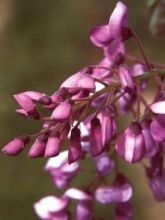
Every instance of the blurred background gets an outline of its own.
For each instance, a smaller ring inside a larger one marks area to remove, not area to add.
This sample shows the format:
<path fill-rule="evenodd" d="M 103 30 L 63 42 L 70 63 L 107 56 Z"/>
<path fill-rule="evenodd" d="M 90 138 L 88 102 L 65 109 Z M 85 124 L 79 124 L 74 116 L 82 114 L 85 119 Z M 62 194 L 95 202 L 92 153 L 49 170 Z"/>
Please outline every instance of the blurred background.
<path fill-rule="evenodd" d="M 61 82 L 68 76 L 74 73 L 86 64 L 96 63 L 101 57 L 101 51 L 90 43 L 89 38 L 89 32 L 91 27 L 98 24 L 103 24 L 108 21 L 111 12 L 116 2 L 112 0 L 71 0 L 73 1 L 61 0 L 0 0 L 0 146 L 2 146 L 14 137 L 22 134 L 36 132 L 40 125 L 36 122 L 29 121 L 16 115 L 15 110 L 17 106 L 13 99 L 13 94 L 27 90 L 35 90 L 50 94 L 57 89 Z M 47 159 L 28 159 L 26 151 L 19 156 L 13 158 L 0 154 L 0 220 L 35 220 L 37 218 L 33 212 L 32 205 L 37 200 L 46 195 L 55 193 L 55 189 L 49 175 L 43 171 L 43 167 Z M 132 181 L 135 189 L 134 198 L 134 202 L 135 220 L 165 220 L 164 204 L 155 202 L 147 186 L 147 182 L 144 176 L 143 169 L 137 165 L 130 166 L 123 164 L 123 168 Z M 152 59 L 160 62 L 165 63 L 164 49 L 165 50 L 164 38 L 152 36 L 149 30 L 149 14 L 144 0 L 127 0 L 129 11 L 130 24 L 137 33 L 141 39 L 148 55 Z M 102 213 L 109 219 L 109 210 L 98 209 L 98 216 Z M 131 48 L 131 52 L 135 54 L 137 51 Z"/>

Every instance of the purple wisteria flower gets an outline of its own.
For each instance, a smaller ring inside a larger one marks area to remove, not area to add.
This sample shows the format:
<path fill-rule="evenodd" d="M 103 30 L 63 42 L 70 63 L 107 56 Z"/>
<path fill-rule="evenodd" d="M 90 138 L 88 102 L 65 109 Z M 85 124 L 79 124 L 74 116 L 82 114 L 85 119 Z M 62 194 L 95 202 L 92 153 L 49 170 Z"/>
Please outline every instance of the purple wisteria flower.
<path fill-rule="evenodd" d="M 20 115 L 33 120 L 37 120 L 41 122 L 41 130 L 34 134 L 26 134 L 15 138 L 6 145 L 2 150 L 5 154 L 13 156 L 20 154 L 29 142 L 32 142 L 28 151 L 29 158 L 50 157 L 45 165 L 45 169 L 51 176 L 55 186 L 61 190 L 61 196 L 51 195 L 40 200 L 34 204 L 34 209 L 39 218 L 43 220 L 68 220 L 72 219 L 83 220 L 90 220 L 97 219 L 94 212 L 96 203 L 109 207 L 112 203 L 115 207 L 114 212 L 114 220 L 133 220 L 133 210 L 131 200 L 133 196 L 133 188 L 129 180 L 125 177 L 124 170 L 120 163 L 120 159 L 126 161 L 128 165 L 135 163 L 142 163 L 151 190 L 157 201 L 165 201 L 165 170 L 164 165 L 165 143 L 165 86 L 164 82 L 165 76 L 165 72 L 160 64 L 149 61 L 139 39 L 129 25 L 128 18 L 128 8 L 123 2 L 119 1 L 111 15 L 108 24 L 94 27 L 90 33 L 90 39 L 94 45 L 103 50 L 103 55 L 98 62 L 93 65 L 88 65 L 82 68 L 74 74 L 69 76 L 53 94 L 49 96 L 44 93 L 33 91 L 27 91 L 13 95 L 20 108 L 15 111 Z M 136 45 L 140 50 L 143 60 L 130 55 L 127 51 L 125 41 L 133 39 L 136 41 Z M 157 89 L 152 99 L 147 100 L 147 86 L 152 77 L 155 81 L 155 85 Z M 75 178 L 83 175 L 79 182 L 74 181 Z M 127 117 L 128 121 L 122 116 L 123 112 Z M 74 210 L 71 211 L 70 206 L 73 203 Z M 42 107 L 45 111 L 39 111 Z M 44 114 L 46 110 L 49 114 Z"/>

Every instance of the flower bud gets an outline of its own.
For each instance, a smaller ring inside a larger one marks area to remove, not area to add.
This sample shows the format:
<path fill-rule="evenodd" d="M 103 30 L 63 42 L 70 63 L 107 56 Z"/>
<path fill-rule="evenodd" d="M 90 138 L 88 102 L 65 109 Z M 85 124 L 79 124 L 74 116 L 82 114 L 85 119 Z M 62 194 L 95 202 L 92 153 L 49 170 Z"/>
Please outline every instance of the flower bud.
<path fill-rule="evenodd" d="M 52 132 L 50 135 L 46 144 L 45 155 L 45 157 L 53 157 L 59 154 L 60 150 L 60 143 L 59 134 L 56 132 Z"/>
<path fill-rule="evenodd" d="M 81 143 L 80 132 L 78 128 L 76 127 L 72 129 L 69 143 L 68 161 L 69 163 L 70 164 L 74 162 L 80 158 L 81 152 Z"/>
<path fill-rule="evenodd" d="M 132 187 L 127 183 L 126 183 L 122 185 L 117 187 L 118 186 L 105 186 L 101 187 L 96 190 L 95 195 L 96 200 L 100 203 L 105 204 L 121 203 L 129 201 L 131 199 L 133 191 L 132 192 Z"/>
<path fill-rule="evenodd" d="M 133 79 L 130 73 L 130 72 L 126 66 L 122 65 L 121 67 L 120 65 L 119 72 L 119 73 L 121 84 L 123 88 L 127 88 L 127 87 L 131 89 L 134 89 L 134 84 Z"/>
<path fill-rule="evenodd" d="M 34 158 L 40 157 L 44 156 L 46 145 L 44 141 L 39 139 L 36 139 L 36 140 L 31 147 L 28 154 L 29 157 Z"/>
<path fill-rule="evenodd" d="M 68 102 L 61 102 L 54 110 L 52 113 L 51 117 L 56 120 L 61 121 L 63 121 L 68 120 L 71 114 L 72 107 L 70 103 Z"/>
<path fill-rule="evenodd" d="M 2 152 L 8 155 L 14 156 L 19 154 L 23 149 L 26 143 L 27 144 L 29 142 L 29 138 L 28 136 L 24 136 L 22 137 L 18 137 L 9 142 L 2 150 Z"/>
<path fill-rule="evenodd" d="M 110 140 L 113 138 L 116 133 L 116 124 L 114 120 L 114 114 L 112 109 L 108 107 L 106 107 L 99 115 L 101 119 L 102 136 L 102 139 L 103 145 L 109 144 Z"/>
<path fill-rule="evenodd" d="M 102 153 L 102 152 L 104 149 L 104 145 L 102 143 L 102 133 L 100 121 L 98 118 L 93 118 L 91 121 L 91 125 L 90 138 L 89 136 L 90 142 L 90 150 L 91 154 L 93 157 L 97 156 Z"/>
<path fill-rule="evenodd" d="M 28 96 L 23 93 L 19 93 L 19 94 L 14 95 L 14 97 L 19 105 L 21 106 L 23 110 L 22 112 L 19 110 L 16 111 L 19 113 L 20 113 L 25 116 L 27 112 L 27 115 L 31 118 L 36 119 L 36 120 L 40 118 L 40 117 L 39 113 L 38 113 L 36 108 L 32 100 Z"/>

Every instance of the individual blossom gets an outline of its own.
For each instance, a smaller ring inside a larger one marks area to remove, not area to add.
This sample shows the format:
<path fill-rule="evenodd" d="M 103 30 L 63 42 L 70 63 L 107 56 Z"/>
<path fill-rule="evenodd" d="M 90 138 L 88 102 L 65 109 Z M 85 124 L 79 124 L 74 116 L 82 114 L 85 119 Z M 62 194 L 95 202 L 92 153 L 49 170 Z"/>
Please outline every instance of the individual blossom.
<path fill-rule="evenodd" d="M 48 157 L 53 157 L 59 154 L 60 150 L 60 134 L 58 132 L 54 131 L 52 131 L 49 136 L 46 144 L 45 152 L 45 156 Z"/>
<path fill-rule="evenodd" d="M 76 218 L 77 220 L 81 220 L 85 219 L 88 220 L 92 220 L 92 216 L 93 216 L 91 203 L 93 198 L 92 197 L 89 193 L 79 189 L 73 188 L 69 188 L 64 194 L 64 196 L 70 199 L 75 200 L 77 201 L 76 210 Z"/>
<path fill-rule="evenodd" d="M 96 166 L 97 170 L 101 176 L 105 176 L 107 175 L 113 170 L 114 166 L 114 162 L 105 151 L 104 153 L 100 154 L 100 155 L 95 157 L 94 159 Z"/>
<path fill-rule="evenodd" d="M 134 84 L 132 76 L 129 70 L 126 66 L 122 65 L 120 65 L 119 70 L 120 82 L 121 80 L 121 86 L 125 89 L 126 87 L 126 89 L 128 88 L 133 91 L 134 87 Z"/>
<path fill-rule="evenodd" d="M 122 40 L 125 39 L 129 38 L 130 36 L 124 34 L 125 31 L 124 30 L 128 29 L 128 10 L 126 6 L 120 1 L 119 1 L 116 6 L 113 12 L 110 17 L 109 22 L 109 24 L 107 25 L 98 26 L 92 29 L 90 36 L 91 41 L 97 46 L 100 47 L 104 47 L 109 46 L 109 45 L 113 40 L 118 39 Z"/>
<path fill-rule="evenodd" d="M 118 154 L 125 160 L 130 163 L 134 163 L 138 162 L 144 158 L 145 154 L 145 142 L 141 127 L 139 123 L 137 122 L 132 122 L 129 126 L 119 137 L 115 146 L 115 148 Z"/>
<path fill-rule="evenodd" d="M 69 220 L 69 216 L 67 211 L 67 207 L 69 204 L 69 199 L 63 197 L 59 197 L 53 196 L 52 195 L 41 199 L 33 205 L 35 211 L 38 216 L 41 220 Z"/>
<path fill-rule="evenodd" d="M 71 115 L 72 107 L 70 103 L 71 102 L 67 102 L 68 101 L 64 102 L 61 102 L 53 111 L 51 115 L 51 118 L 56 120 L 59 121 L 64 121 L 68 120 Z"/>
<path fill-rule="evenodd" d="M 34 158 L 43 157 L 45 153 L 47 138 L 47 136 L 46 135 L 42 135 L 38 137 L 34 142 L 30 148 L 28 155 L 30 158 Z"/>
<path fill-rule="evenodd" d="M 72 179 L 77 173 L 79 169 L 79 163 L 77 162 L 75 162 L 71 164 L 68 163 L 68 151 L 62 151 L 58 156 L 50 158 L 46 164 L 45 169 L 47 171 L 50 173 L 56 186 L 59 188 L 65 188 L 69 183 Z"/>
<path fill-rule="evenodd" d="M 130 184 L 122 174 L 118 174 L 118 175 L 115 180 L 112 186 L 102 186 L 97 189 L 95 193 L 95 198 L 99 203 L 106 204 L 124 203 L 129 201 L 131 198 L 133 193 L 132 188 Z"/>
<path fill-rule="evenodd" d="M 90 139 L 90 151 L 92 156 L 94 157 L 102 153 L 105 147 L 104 146 L 102 142 L 102 132 L 100 120 L 98 118 L 94 117 L 91 121 L 91 127 L 89 141 Z"/>

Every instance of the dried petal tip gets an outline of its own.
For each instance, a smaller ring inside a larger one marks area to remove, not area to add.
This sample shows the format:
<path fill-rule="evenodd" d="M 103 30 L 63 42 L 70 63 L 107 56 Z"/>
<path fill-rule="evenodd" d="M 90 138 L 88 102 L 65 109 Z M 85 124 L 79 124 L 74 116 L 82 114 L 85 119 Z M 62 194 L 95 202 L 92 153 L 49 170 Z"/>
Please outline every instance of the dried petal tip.
<path fill-rule="evenodd" d="M 29 138 L 26 136 L 24 137 L 18 137 L 9 142 L 2 150 L 2 152 L 8 155 L 14 156 L 19 154 L 23 149 L 25 144 L 27 144 L 29 142 Z"/>

